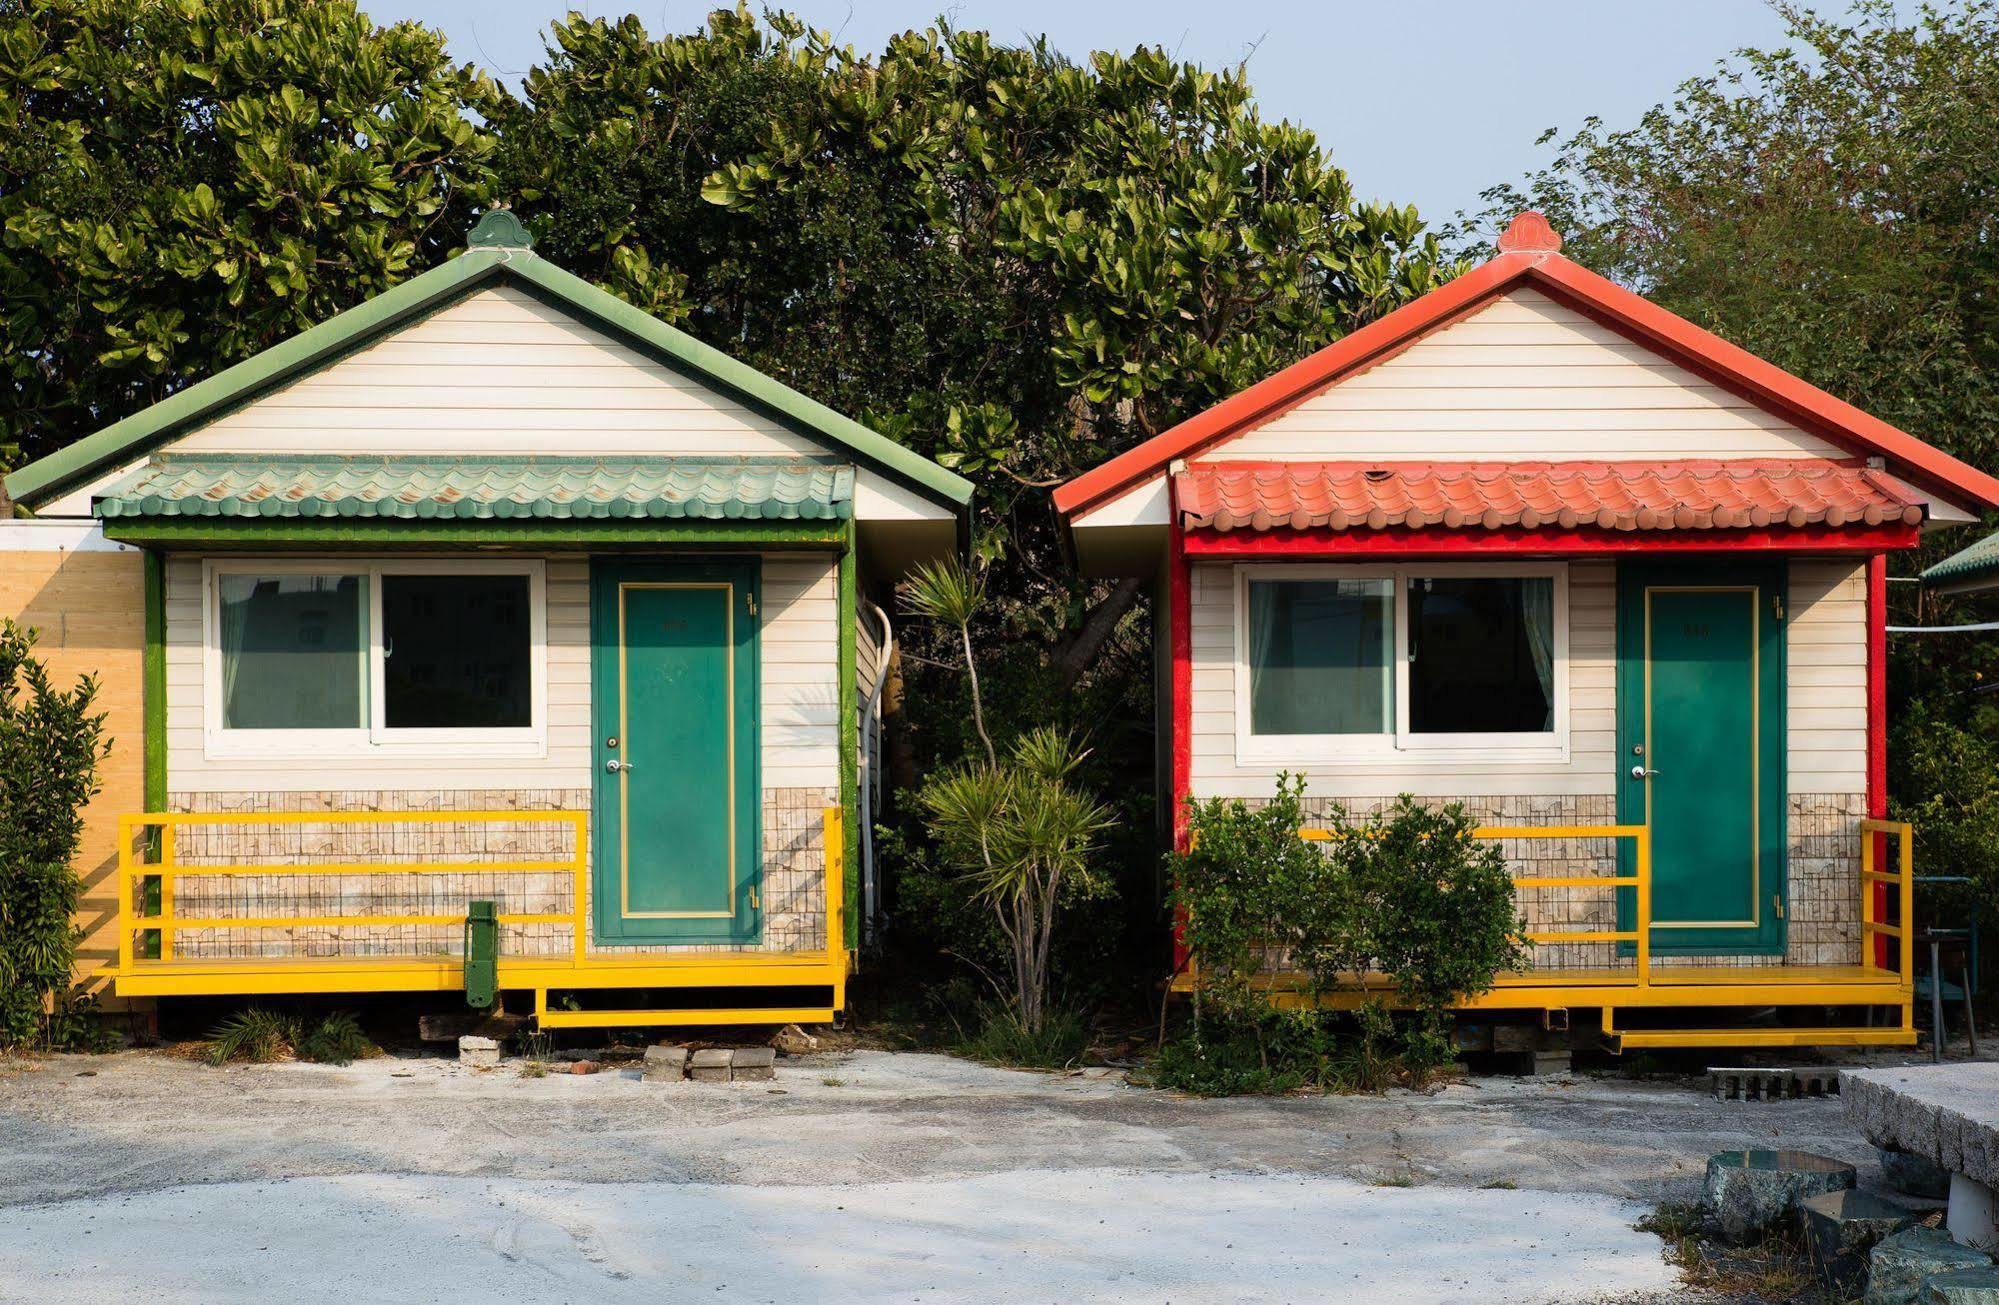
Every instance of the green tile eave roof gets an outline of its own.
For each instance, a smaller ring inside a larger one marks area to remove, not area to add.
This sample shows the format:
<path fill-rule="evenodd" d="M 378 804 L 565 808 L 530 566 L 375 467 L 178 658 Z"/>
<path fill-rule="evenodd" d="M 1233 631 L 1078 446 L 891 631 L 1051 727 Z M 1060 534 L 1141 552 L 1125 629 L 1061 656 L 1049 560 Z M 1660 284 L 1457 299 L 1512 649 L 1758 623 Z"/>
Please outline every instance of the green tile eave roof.
<path fill-rule="evenodd" d="M 681 457 L 510 457 L 366 456 L 332 457 L 175 453 L 162 454 L 96 499 L 92 510 L 106 520 L 178 518 L 364 518 L 412 520 L 645 519 L 784 521 L 844 521 L 853 515 L 854 467 L 800 459 L 705 459 Z"/>
<path fill-rule="evenodd" d="M 973 484 L 947 469 L 523 249 L 475 248 L 6 476 L 7 495 L 29 507 L 113 466 L 132 460 L 199 423 L 274 386 L 353 351 L 376 336 L 497 278 L 514 278 L 711 383 L 733 390 L 804 432 L 827 440 L 831 453 L 843 453 L 961 512 L 972 498 Z"/>
<path fill-rule="evenodd" d="M 1921 575 L 1921 581 L 1931 585 L 1962 583 L 1999 573 L 1999 532 L 1986 537 L 1929 567 Z"/>

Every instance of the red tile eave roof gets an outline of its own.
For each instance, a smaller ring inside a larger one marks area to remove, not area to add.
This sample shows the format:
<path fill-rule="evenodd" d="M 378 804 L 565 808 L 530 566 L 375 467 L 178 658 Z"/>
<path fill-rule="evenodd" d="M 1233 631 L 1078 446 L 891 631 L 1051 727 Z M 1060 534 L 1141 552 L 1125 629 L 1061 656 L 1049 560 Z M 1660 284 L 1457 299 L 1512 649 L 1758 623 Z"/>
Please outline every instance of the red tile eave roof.
<path fill-rule="evenodd" d="M 1424 527 L 1551 530 L 1587 527 L 1619 531 L 1763 529 L 1768 527 L 1920 525 L 1926 515 L 1924 497 L 1889 474 L 1855 463 L 1810 459 L 1703 460 L 1483 463 L 1447 462 L 1210 462 L 1190 464 L 1174 478 L 1174 502 L 1185 528 L 1225 531 L 1419 529 Z"/>
<path fill-rule="evenodd" d="M 1999 481 L 1681 318 L 1550 250 L 1505 252 L 1346 337 L 1055 489 L 1055 508 L 1066 517 L 1109 500 L 1182 459 L 1192 457 L 1241 431 L 1257 426 L 1328 385 L 1368 367 L 1519 284 L 1527 282 L 1633 338 L 1708 375 L 1769 410 L 1820 433 L 1859 455 L 1881 455 L 1895 472 L 1920 485 L 1982 508 L 1999 508 Z"/>

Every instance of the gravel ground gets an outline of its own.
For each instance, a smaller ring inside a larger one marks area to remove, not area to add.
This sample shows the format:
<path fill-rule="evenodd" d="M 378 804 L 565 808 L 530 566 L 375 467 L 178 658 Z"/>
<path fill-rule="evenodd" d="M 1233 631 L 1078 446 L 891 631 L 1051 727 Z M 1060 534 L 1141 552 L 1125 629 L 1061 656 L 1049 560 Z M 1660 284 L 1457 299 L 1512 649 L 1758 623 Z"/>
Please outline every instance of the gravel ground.
<path fill-rule="evenodd" d="M 1837 1100 L 1720 1103 L 1691 1086 L 1586 1078 L 1466 1080 L 1423 1095 L 1198 1101 L 1126 1086 L 1114 1072 L 1044 1075 L 990 1069 L 946 1057 L 862 1051 L 783 1061 L 775 1084 L 648 1084 L 618 1073 L 522 1078 L 517 1061 L 482 1073 L 440 1058 L 380 1058 L 343 1069 L 293 1064 L 215 1069 L 151 1052 L 0 1063 L 0 1207 L 0 1299 L 84 1299 L 164 1281 L 140 1266 L 165 1261 L 166 1299 L 250 1299 L 278 1292 L 355 1300 L 443 1298 L 460 1282 L 504 1299 L 637 1299 L 679 1284 L 755 1299 L 1309 1299 L 1365 1291 L 1399 1299 L 1626 1299 L 1671 1286 L 1656 1240 L 1629 1228 L 1647 1206 L 1696 1194 L 1707 1155 L 1744 1146 L 1785 1144 L 1872 1165 Z"/>

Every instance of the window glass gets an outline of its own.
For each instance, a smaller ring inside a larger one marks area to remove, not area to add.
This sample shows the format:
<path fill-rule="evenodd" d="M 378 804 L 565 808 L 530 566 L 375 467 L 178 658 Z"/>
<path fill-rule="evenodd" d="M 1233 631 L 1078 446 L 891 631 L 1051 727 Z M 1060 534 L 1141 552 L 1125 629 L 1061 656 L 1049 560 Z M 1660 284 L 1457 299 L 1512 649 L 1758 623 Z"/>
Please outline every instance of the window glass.
<path fill-rule="evenodd" d="M 1533 733 L 1553 730 L 1553 581 L 1549 578 L 1421 578 L 1409 580 L 1407 611 L 1409 624 L 1409 725 L 1412 733 Z"/>
<path fill-rule="evenodd" d="M 532 724 L 529 580 L 525 575 L 386 575 L 382 576 L 384 726 L 389 729 L 524 728 Z"/>
<path fill-rule="evenodd" d="M 366 579 L 357 575 L 222 575 L 218 577 L 222 714 L 225 729 L 359 729 L 367 726 L 367 685 Z"/>
<path fill-rule="evenodd" d="M 1377 579 L 1252 582 L 1248 584 L 1251 703 L 1251 732 L 1258 734 L 1386 734 L 1393 730 L 1392 651 L 1391 641 L 1393 593 L 1390 581 Z"/>

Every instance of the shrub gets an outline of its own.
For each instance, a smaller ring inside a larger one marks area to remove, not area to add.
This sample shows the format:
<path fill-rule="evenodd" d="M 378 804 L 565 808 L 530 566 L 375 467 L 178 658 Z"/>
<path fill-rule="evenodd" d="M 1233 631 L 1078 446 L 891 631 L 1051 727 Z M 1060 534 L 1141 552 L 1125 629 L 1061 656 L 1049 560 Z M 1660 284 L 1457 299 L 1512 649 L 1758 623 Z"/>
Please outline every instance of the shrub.
<path fill-rule="evenodd" d="M 210 1033 L 207 1060 L 217 1066 L 237 1059 L 260 1064 L 291 1055 L 301 1039 L 301 1024 L 296 1017 L 258 1007 L 250 1007 L 225 1018 Z"/>
<path fill-rule="evenodd" d="M 1081 1062 L 1088 1048 L 1092 1030 L 1083 1012 L 1059 1007 L 1045 1011 L 1039 1030 L 1029 1030 L 1008 1006 L 980 1003 L 975 1007 L 979 1022 L 975 1032 L 959 1041 L 954 1050 L 968 1058 L 995 1065 L 1037 1069 L 1064 1069 Z"/>
<path fill-rule="evenodd" d="M 1067 901 L 1103 893 L 1107 881 L 1093 866 L 1099 836 L 1110 823 L 1111 813 L 1075 782 L 1074 773 L 1087 754 L 1067 732 L 1049 726 L 1022 733 L 1003 754 L 987 731 L 971 626 L 985 598 L 978 578 L 953 562 L 922 568 L 910 584 L 908 603 L 916 612 L 958 632 L 970 684 L 973 722 L 984 754 L 930 775 L 917 794 L 939 865 L 964 887 L 968 902 L 983 908 L 1003 939 L 1007 982 L 992 981 L 1022 1035 L 1031 1041 L 1043 1037 L 1050 1010 L 1050 979 L 1061 910 Z"/>
<path fill-rule="evenodd" d="M 101 714 L 92 714 L 99 685 L 88 675 L 67 691 L 53 687 L 44 664 L 32 655 L 36 632 L 0 619 L 0 1047 L 40 1040 L 45 1045 L 90 1039 L 89 1005 L 79 1005 L 73 987 L 81 881 L 74 864 L 81 838 L 83 807 L 98 790 L 97 766 L 107 747 Z"/>
<path fill-rule="evenodd" d="M 1161 1083 L 1196 1092 L 1279 1091 L 1305 1085 L 1346 1090 L 1377 1090 L 1399 1074 L 1420 1082 L 1453 1058 L 1447 1025 L 1451 1008 L 1490 987 L 1497 974 L 1527 961 L 1510 875 L 1499 847 L 1473 838 L 1474 820 L 1457 804 L 1430 811 L 1405 795 L 1388 811 L 1356 819 L 1339 810 L 1317 822 L 1329 835 L 1323 842 L 1302 840 L 1304 780 L 1282 774 L 1272 801 L 1257 808 L 1230 798 L 1190 804 L 1191 849 L 1169 857 L 1174 900 L 1187 947 L 1199 962 L 1194 1024 L 1190 1036 L 1161 1056 Z M 1319 1009 L 1320 999 L 1367 972 L 1392 979 L 1409 1013 L 1399 1017 L 1375 1000 L 1342 1017 Z M 1274 998 L 1280 977 L 1302 985 L 1303 1011 L 1277 1011 Z"/>
<path fill-rule="evenodd" d="M 380 1053 L 379 1049 L 366 1035 L 353 1015 L 346 1012 L 334 1012 L 329 1014 L 308 1034 L 297 1043 L 296 1054 L 301 1060 L 334 1065 L 346 1065 L 358 1059 L 370 1058 Z"/>

